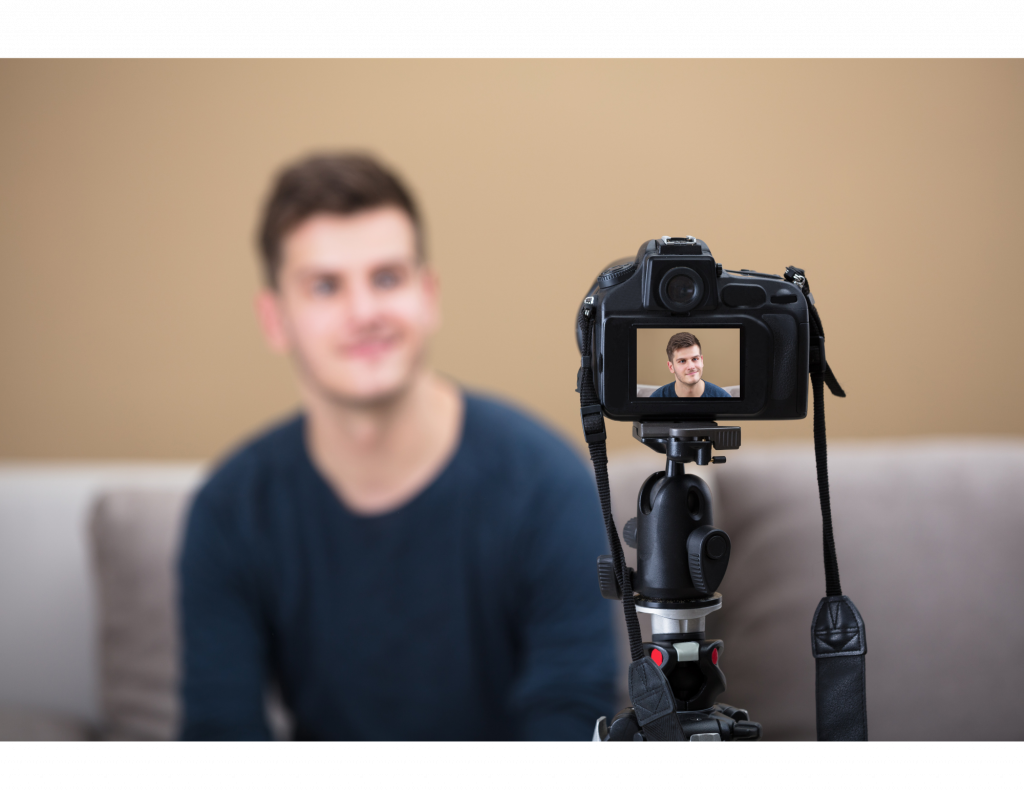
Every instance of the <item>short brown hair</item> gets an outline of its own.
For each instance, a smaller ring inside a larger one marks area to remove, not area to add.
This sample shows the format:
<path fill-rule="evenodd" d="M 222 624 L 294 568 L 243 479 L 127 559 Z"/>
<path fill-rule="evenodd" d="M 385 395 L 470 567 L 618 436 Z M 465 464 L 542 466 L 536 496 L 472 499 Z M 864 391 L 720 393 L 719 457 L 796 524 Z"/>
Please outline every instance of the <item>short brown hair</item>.
<path fill-rule="evenodd" d="M 264 209 L 258 239 L 267 285 L 277 288 L 283 238 L 297 226 L 312 215 L 324 212 L 346 215 L 369 209 L 392 205 L 404 210 L 412 221 L 416 234 L 418 256 L 424 258 L 423 233 L 419 214 L 413 198 L 397 176 L 385 168 L 369 155 L 357 153 L 312 155 L 285 167 L 278 175 Z"/>
<path fill-rule="evenodd" d="M 673 335 L 670 339 L 666 348 L 668 358 L 671 362 L 674 351 L 692 346 L 697 346 L 699 350 L 701 348 L 699 340 L 696 336 L 688 332 L 681 332 Z"/>

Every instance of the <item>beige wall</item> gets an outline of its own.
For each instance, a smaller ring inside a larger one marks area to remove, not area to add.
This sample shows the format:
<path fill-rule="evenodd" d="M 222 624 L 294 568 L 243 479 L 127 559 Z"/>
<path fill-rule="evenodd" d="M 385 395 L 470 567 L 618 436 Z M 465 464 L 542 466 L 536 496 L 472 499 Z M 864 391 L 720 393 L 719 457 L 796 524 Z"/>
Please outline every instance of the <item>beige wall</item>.
<path fill-rule="evenodd" d="M 250 307 L 258 282 L 252 237 L 257 210 L 272 170 L 293 156 L 315 149 L 356 146 L 377 152 L 406 175 L 426 208 L 433 257 L 444 281 L 446 318 L 433 352 L 436 365 L 467 385 L 503 394 L 537 412 L 578 442 L 573 321 L 579 300 L 599 268 L 662 233 L 700 235 L 725 265 L 781 272 L 788 263 L 807 268 L 828 332 L 828 356 L 850 398 L 828 401 L 829 435 L 836 438 L 947 433 L 1024 434 L 1020 337 L 1024 328 L 1024 63 L 999 61 L 12 61 L 0 62 L 0 458 L 210 458 L 297 403 L 287 364 L 264 351 Z M 745 441 L 810 437 L 810 420 L 744 427 Z M 629 426 L 617 425 L 610 446 L 630 448 Z"/>

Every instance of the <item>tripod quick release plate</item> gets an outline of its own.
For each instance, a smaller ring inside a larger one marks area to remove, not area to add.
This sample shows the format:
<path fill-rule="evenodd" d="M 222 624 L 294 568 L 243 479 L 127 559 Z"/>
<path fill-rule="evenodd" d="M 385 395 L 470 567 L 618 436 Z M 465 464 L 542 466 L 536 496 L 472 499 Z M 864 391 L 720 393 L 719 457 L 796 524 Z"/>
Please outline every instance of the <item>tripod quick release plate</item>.
<path fill-rule="evenodd" d="M 693 462 L 699 466 L 725 462 L 725 456 L 711 456 L 712 449 L 727 450 L 740 448 L 740 427 L 720 427 L 714 422 L 654 422 L 636 421 L 633 425 L 633 436 L 646 446 L 660 453 L 665 453 L 670 462 L 681 463 Z"/>
<path fill-rule="evenodd" d="M 635 421 L 633 425 L 633 437 L 647 445 L 649 440 L 701 440 L 710 441 L 716 450 L 728 450 L 740 448 L 740 428 L 735 426 L 721 427 L 712 422 L 651 422 Z"/>

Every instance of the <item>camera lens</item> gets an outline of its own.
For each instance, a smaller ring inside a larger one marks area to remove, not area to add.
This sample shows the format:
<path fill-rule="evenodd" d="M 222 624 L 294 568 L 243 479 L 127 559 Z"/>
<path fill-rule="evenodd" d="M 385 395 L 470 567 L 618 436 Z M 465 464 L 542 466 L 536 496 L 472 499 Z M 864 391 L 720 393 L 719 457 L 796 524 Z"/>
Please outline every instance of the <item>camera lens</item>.
<path fill-rule="evenodd" d="M 697 292 L 697 286 L 693 279 L 688 275 L 684 274 L 677 274 L 669 280 L 666 290 L 670 300 L 677 303 L 686 304 L 692 301 Z"/>
<path fill-rule="evenodd" d="M 666 272 L 661 280 L 659 291 L 660 298 L 665 307 L 674 312 L 681 313 L 689 312 L 700 304 L 704 294 L 704 283 L 701 277 L 692 268 L 679 266 L 673 268 Z"/>

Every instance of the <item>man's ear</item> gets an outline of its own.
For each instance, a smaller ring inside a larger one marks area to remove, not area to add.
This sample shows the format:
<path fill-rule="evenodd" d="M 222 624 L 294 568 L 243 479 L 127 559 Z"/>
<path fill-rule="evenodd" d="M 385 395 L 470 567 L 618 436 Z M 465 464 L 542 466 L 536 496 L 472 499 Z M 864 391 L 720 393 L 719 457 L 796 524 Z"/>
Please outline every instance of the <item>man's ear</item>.
<path fill-rule="evenodd" d="M 430 332 L 436 332 L 439 328 L 441 323 L 440 286 L 440 281 L 436 270 L 425 261 L 418 265 L 422 267 L 420 275 L 423 279 L 422 287 L 427 298 Z"/>
<path fill-rule="evenodd" d="M 284 319 L 280 302 L 280 295 L 270 288 L 264 287 L 258 294 L 255 301 L 257 316 L 267 344 L 273 350 L 280 353 L 287 353 L 290 349 L 287 333 L 284 328 Z"/>
<path fill-rule="evenodd" d="M 674 370 L 673 369 L 672 362 L 671 360 L 667 360 L 667 366 L 670 371 Z"/>

